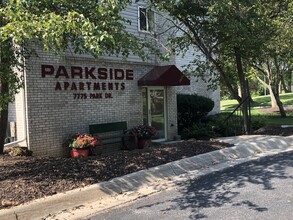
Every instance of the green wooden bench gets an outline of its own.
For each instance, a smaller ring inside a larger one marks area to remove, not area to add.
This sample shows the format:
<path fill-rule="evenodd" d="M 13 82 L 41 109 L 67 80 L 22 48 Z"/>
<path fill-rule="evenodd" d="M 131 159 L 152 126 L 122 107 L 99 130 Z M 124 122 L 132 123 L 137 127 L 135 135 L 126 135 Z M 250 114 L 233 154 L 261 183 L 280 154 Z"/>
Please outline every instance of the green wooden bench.
<path fill-rule="evenodd" d="M 129 147 L 125 145 L 130 145 L 131 140 L 132 136 L 127 129 L 127 124 L 126 120 L 121 122 L 117 122 L 98 124 L 89 125 L 89 133 L 93 135 L 94 136 L 99 136 L 102 140 L 102 142 L 105 148 L 106 153 L 109 152 L 116 151 L 122 149 L 126 149 Z"/>

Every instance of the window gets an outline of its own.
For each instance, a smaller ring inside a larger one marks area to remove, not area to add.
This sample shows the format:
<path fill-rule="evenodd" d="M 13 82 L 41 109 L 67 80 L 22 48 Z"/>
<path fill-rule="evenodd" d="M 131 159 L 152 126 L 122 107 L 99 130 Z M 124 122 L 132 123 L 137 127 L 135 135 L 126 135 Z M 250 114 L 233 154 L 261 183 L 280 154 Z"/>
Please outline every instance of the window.
<path fill-rule="evenodd" d="M 146 8 L 140 7 L 139 8 L 139 31 L 152 32 L 154 28 L 154 12 L 151 10 Z"/>

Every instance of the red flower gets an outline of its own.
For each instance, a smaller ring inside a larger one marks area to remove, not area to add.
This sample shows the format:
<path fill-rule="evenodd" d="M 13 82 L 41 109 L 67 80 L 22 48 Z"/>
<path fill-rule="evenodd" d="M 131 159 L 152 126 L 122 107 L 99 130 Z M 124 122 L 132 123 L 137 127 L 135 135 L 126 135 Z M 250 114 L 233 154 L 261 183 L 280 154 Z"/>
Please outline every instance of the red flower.
<path fill-rule="evenodd" d="M 98 137 L 93 137 L 92 135 L 86 134 L 76 134 L 78 135 L 74 135 L 65 141 L 64 145 L 73 148 L 77 148 L 82 149 L 87 148 L 94 147 L 98 145 L 99 142 L 101 146 L 101 139 Z"/>

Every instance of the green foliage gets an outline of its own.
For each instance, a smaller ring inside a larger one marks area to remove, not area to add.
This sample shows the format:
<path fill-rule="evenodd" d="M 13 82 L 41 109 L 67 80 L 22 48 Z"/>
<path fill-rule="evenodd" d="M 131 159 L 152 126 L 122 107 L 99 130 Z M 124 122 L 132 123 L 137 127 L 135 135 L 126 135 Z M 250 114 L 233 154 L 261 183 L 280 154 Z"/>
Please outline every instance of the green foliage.
<path fill-rule="evenodd" d="M 192 138 L 199 139 L 207 139 L 215 137 L 231 136 L 238 135 L 242 135 L 242 125 L 243 124 L 239 123 L 242 119 L 240 116 L 236 116 L 234 121 L 228 125 L 226 121 L 225 121 L 227 117 L 228 117 L 230 113 L 219 113 L 221 114 L 212 115 L 208 117 L 204 123 L 196 123 L 191 126 L 192 127 L 186 128 L 184 129 L 181 135 L 183 140 L 184 139 L 188 139 Z M 259 116 L 255 117 L 253 116 L 251 120 L 252 131 L 258 130 L 260 128 L 264 126 L 265 126 L 266 116 Z"/>
<path fill-rule="evenodd" d="M 198 123 L 199 122 L 212 110 L 214 106 L 214 102 L 210 99 L 202 96 L 196 95 L 182 94 L 178 94 L 177 97 L 177 101 L 178 123 L 178 129 L 180 134 L 185 128 L 190 128 L 194 123 Z"/>
<path fill-rule="evenodd" d="M 180 30 L 181 35 L 175 38 L 172 34 L 169 44 L 175 47 L 174 51 L 188 50 L 190 48 L 195 48 L 195 50 L 203 53 L 210 65 L 205 64 L 204 68 L 198 68 L 198 64 L 194 67 L 204 74 L 207 69 L 218 71 L 219 66 L 211 60 L 222 63 L 222 67 L 228 63 L 235 62 L 234 56 L 236 46 L 240 50 L 243 58 L 250 59 L 257 56 L 266 42 L 271 39 L 273 33 L 275 33 L 275 28 L 269 14 L 277 14 L 278 9 L 283 12 L 285 6 L 290 1 L 285 1 L 281 3 L 271 0 L 267 1 L 257 0 L 225 0 L 221 1 L 215 0 L 211 1 L 205 0 L 204 1 L 172 0 L 168 1 L 164 0 L 150 0 L 157 9 L 167 13 L 176 21 L 171 24 Z M 202 58 L 199 62 L 205 62 Z M 198 58 L 193 61 L 197 63 Z"/>
<path fill-rule="evenodd" d="M 195 138 L 196 139 L 206 139 L 216 137 L 242 135 L 242 123 L 240 123 L 242 119 L 240 116 L 236 116 L 233 121 L 229 124 L 225 121 L 229 114 L 230 113 L 221 113 L 219 114 L 213 115 L 208 117 L 204 123 L 196 123 L 191 126 L 191 127 L 184 129 L 181 135 L 183 139 Z M 253 131 L 258 129 L 264 126 L 264 123 L 263 118 L 256 118 L 252 117 L 252 123 L 251 121 Z"/>
<path fill-rule="evenodd" d="M 264 122 L 263 118 L 252 117 L 251 121 L 252 131 L 254 131 L 260 129 L 260 128 L 265 126 L 265 120 Z"/>
<path fill-rule="evenodd" d="M 213 127 L 211 124 L 201 123 L 195 123 L 189 128 L 184 129 L 182 135 L 181 134 L 182 139 L 188 139 L 192 138 L 199 139 L 208 139 L 216 136 L 215 131 L 214 133 Z"/>
<path fill-rule="evenodd" d="M 49 1 L 47 0 L 43 1 L 31 0 L 29 1 L 19 0 L 17 1 L 8 1 L 0 12 L 0 16 L 4 16 L 5 25 L 1 25 L 0 30 L 0 41 L 10 38 L 18 45 L 22 45 L 25 41 L 30 40 L 41 44 L 45 50 L 52 51 L 58 53 L 63 51 L 68 48 L 72 49 L 76 53 L 89 53 L 95 56 L 113 54 L 127 56 L 133 52 L 145 58 L 148 56 L 142 48 L 152 45 L 146 40 L 140 39 L 129 33 L 125 29 L 125 24 L 131 23 L 120 15 L 121 11 L 131 2 L 127 0 L 105 0 L 97 1 L 89 0 L 83 1 L 59 0 Z M 152 48 L 149 52 L 152 52 L 156 49 Z"/>
<path fill-rule="evenodd" d="M 7 40 L 1 43 L 0 52 L 0 86 L 1 90 L 0 99 L 0 110 L 7 109 L 8 105 L 9 102 L 13 102 L 14 100 L 14 95 L 18 92 L 22 85 L 22 76 L 18 76 L 13 70 L 13 68 L 17 68 L 22 69 L 22 66 L 20 65 L 19 64 L 16 53 L 15 54 L 16 49 L 11 41 L 12 40 Z"/>
<path fill-rule="evenodd" d="M 288 113 L 286 118 L 280 116 L 279 114 L 275 114 L 265 115 L 265 116 L 260 114 L 254 117 L 257 117 L 265 123 L 265 125 L 292 125 L 293 123 L 293 113 Z"/>
<path fill-rule="evenodd" d="M 242 129 L 242 125 L 240 123 L 236 123 L 243 119 L 242 118 L 238 116 L 236 116 L 235 121 L 231 124 L 228 125 L 226 121 L 225 121 L 227 117 L 228 117 L 230 113 L 222 113 L 214 115 L 208 117 L 208 124 L 213 127 L 213 131 L 214 131 L 216 136 L 231 136 L 241 134 Z"/>
<path fill-rule="evenodd" d="M 174 53 L 180 54 L 189 51 L 194 51 L 194 60 L 188 65 L 186 65 L 187 71 L 200 77 L 205 78 L 212 84 L 216 80 L 220 79 L 224 89 L 223 95 L 228 96 L 226 91 L 230 93 L 232 97 L 240 103 L 243 99 L 247 97 L 246 80 L 250 73 L 250 66 L 256 66 L 261 69 L 263 64 L 268 64 L 267 69 L 274 66 L 275 71 L 267 78 L 276 79 L 275 87 L 277 85 L 281 74 L 288 73 L 288 69 L 292 66 L 292 6 L 292 1 L 288 0 L 281 1 L 267 0 L 204 0 L 200 1 L 176 0 L 150 0 L 157 9 L 167 13 L 173 18 L 170 26 L 171 33 L 180 33 L 175 36 L 170 34 L 169 44 L 173 49 Z M 238 95 L 238 86 L 241 86 L 241 96 Z M 206 77 L 209 73 L 211 77 Z"/>
<path fill-rule="evenodd" d="M 231 112 L 224 112 L 226 113 L 222 113 L 214 115 L 208 117 L 207 122 L 208 125 L 213 128 L 213 131 L 217 137 L 223 136 L 227 136 L 242 135 L 243 126 L 241 122 L 243 120 L 241 116 L 233 116 L 233 120 L 231 122 L 227 122 L 226 120 L 230 113 Z M 264 126 L 263 120 L 256 118 L 252 117 L 251 121 L 252 131 L 259 129 L 259 128 Z"/>

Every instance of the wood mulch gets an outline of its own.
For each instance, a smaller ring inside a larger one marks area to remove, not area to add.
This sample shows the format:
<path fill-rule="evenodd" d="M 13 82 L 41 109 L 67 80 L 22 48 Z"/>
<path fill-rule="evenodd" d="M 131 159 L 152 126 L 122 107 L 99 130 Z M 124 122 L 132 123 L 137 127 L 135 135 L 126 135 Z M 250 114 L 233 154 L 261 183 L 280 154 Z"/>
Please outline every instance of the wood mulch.
<path fill-rule="evenodd" d="M 293 135 L 293 127 L 287 127 L 283 128 L 279 126 L 281 125 L 269 125 L 254 131 L 254 134 L 261 135 L 272 135 L 285 136 L 289 136 Z"/>
<path fill-rule="evenodd" d="M 156 166 L 184 158 L 232 146 L 232 145 L 215 141 L 195 140 L 191 140 L 167 145 L 160 145 L 152 146 L 142 150 L 122 151 L 108 155 L 97 157 L 80 158 L 76 159 L 68 158 L 51 158 L 29 157 L 12 157 L 7 154 L 0 155 L 0 209 L 6 208 L 18 205 L 35 199 L 78 188 L 110 179 L 144 169 Z"/>

